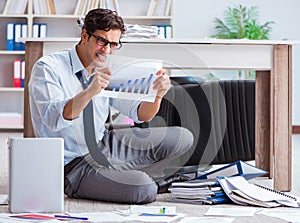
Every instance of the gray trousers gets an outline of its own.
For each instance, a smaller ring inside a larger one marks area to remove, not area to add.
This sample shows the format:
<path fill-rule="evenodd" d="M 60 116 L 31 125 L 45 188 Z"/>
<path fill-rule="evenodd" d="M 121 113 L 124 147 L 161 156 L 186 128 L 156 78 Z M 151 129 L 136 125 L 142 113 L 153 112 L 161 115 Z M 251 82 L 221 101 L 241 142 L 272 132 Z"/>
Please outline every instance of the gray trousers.
<path fill-rule="evenodd" d="M 108 159 L 114 168 L 106 168 L 98 164 L 88 155 L 75 160 L 76 164 L 71 170 L 65 171 L 65 193 L 70 197 L 123 203 L 138 204 L 153 202 L 156 199 L 157 189 L 156 181 L 163 179 L 176 172 L 176 168 L 169 167 L 176 167 L 180 168 L 187 160 L 191 154 L 189 151 L 193 142 L 193 135 L 186 129 L 179 127 L 157 127 L 155 128 L 138 128 L 116 129 L 105 132 L 102 142 L 104 146 L 102 146 L 102 151 Z"/>

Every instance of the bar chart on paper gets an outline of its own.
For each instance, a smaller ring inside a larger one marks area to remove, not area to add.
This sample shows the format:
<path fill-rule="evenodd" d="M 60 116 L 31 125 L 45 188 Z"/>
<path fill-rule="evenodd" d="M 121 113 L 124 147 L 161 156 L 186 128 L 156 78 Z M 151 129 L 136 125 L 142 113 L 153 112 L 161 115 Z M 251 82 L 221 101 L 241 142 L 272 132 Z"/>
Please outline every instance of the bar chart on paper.
<path fill-rule="evenodd" d="M 154 102 L 156 94 L 156 90 L 153 90 L 153 81 L 157 78 L 156 71 L 158 70 L 157 65 L 151 65 L 151 64 L 147 66 L 139 64 L 126 64 L 128 65 L 121 66 L 112 70 L 112 75 L 110 81 L 110 83 L 107 88 L 100 93 L 100 96 L 115 98 L 135 100 L 146 101 Z"/>
<path fill-rule="evenodd" d="M 153 76 L 155 74 L 149 74 L 149 76 L 147 77 L 137 78 L 134 80 L 127 80 L 127 83 L 121 83 L 117 85 L 114 84 L 113 86 L 111 85 L 108 86 L 107 90 L 110 90 L 114 92 L 124 92 L 129 93 L 146 94 L 148 93 L 150 86 L 152 82 Z"/>

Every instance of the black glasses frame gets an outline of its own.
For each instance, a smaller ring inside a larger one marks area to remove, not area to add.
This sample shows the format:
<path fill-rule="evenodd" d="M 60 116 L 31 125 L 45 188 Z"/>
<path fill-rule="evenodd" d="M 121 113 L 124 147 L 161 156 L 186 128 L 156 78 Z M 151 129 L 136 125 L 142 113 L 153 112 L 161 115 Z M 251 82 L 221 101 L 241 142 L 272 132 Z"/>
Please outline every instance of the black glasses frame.
<path fill-rule="evenodd" d="M 113 50 L 119 50 L 122 46 L 122 45 L 121 41 L 117 42 L 112 42 L 100 36 L 96 36 L 96 35 L 89 31 L 87 32 L 96 39 L 96 43 L 100 46 L 104 47 L 108 45 L 109 43 L 110 48 Z"/>

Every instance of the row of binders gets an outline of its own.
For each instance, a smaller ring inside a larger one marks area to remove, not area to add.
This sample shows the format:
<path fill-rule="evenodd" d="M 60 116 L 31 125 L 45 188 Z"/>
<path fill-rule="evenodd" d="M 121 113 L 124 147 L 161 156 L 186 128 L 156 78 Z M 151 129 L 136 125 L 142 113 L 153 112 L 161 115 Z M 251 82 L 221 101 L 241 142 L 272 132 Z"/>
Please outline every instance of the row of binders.
<path fill-rule="evenodd" d="M 13 62 L 13 86 L 16 88 L 24 87 L 25 73 L 25 60 L 19 59 L 15 59 Z"/>
<path fill-rule="evenodd" d="M 25 50 L 25 44 L 18 39 L 22 38 L 27 38 L 28 36 L 28 25 L 25 23 L 18 23 L 8 22 L 6 25 L 6 49 L 9 50 Z M 37 23 L 33 24 L 33 29 L 32 37 L 37 38 L 42 37 L 46 37 L 47 35 L 47 24 L 43 23 Z"/>

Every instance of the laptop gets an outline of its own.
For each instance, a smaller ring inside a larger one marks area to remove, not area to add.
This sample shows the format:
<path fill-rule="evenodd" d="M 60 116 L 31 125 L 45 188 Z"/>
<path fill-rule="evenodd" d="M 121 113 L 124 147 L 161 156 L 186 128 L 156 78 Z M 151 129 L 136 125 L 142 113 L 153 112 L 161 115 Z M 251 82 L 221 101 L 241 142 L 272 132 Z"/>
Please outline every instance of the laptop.
<path fill-rule="evenodd" d="M 10 212 L 63 212 L 64 206 L 64 200 L 63 183 L 64 179 L 63 166 L 64 168 L 63 159 L 63 138 L 9 138 L 8 142 L 9 152 L 9 208 Z"/>

